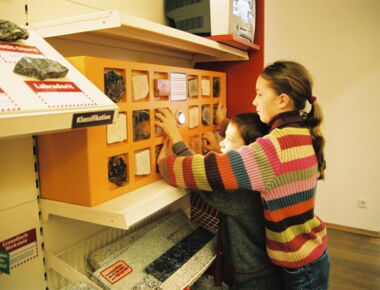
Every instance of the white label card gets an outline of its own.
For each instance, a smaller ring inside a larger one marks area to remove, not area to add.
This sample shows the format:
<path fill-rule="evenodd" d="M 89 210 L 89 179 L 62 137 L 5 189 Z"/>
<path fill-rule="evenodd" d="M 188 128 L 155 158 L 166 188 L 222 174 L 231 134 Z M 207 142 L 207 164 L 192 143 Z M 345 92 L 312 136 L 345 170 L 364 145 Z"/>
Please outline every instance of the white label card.
<path fill-rule="evenodd" d="M 171 73 L 170 74 L 170 85 L 171 90 L 170 99 L 172 101 L 183 101 L 187 99 L 187 77 L 185 73 L 179 73 L 173 72 Z"/>

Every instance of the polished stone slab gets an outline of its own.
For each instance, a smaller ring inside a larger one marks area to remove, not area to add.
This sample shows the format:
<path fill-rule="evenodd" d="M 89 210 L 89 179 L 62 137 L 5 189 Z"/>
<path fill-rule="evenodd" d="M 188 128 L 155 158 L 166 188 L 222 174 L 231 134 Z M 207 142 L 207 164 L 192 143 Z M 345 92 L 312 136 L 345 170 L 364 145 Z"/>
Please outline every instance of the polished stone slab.
<path fill-rule="evenodd" d="M 149 274 L 150 274 L 162 282 L 168 278 L 182 266 L 192 257 L 215 236 L 214 234 L 201 227 L 199 227 L 191 233 L 185 237 L 149 265 L 145 270 Z"/>

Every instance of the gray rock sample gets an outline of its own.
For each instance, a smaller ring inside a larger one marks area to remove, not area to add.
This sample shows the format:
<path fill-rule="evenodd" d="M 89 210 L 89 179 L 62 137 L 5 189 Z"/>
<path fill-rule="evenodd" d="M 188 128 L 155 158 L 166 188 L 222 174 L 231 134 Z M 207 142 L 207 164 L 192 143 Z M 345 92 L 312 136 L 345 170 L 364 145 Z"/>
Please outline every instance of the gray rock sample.
<path fill-rule="evenodd" d="M 6 20 L 0 19 L 0 40 L 3 41 L 11 42 L 16 41 L 20 39 L 28 39 L 29 35 L 28 31 L 20 27 L 16 24 L 12 22 Z"/>
<path fill-rule="evenodd" d="M 40 58 L 22 57 L 16 64 L 13 71 L 15 73 L 26 76 L 35 78 L 40 80 L 44 80 L 48 78 L 58 78 L 65 77 L 68 72 L 68 68 L 53 60 L 45 58 Z"/>

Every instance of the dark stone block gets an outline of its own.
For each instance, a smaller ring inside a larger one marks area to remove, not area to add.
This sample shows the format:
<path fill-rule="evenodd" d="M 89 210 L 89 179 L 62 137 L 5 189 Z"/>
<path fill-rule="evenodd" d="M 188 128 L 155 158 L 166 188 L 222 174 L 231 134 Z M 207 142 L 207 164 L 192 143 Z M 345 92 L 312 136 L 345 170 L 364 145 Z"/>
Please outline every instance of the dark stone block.
<path fill-rule="evenodd" d="M 149 274 L 150 274 L 162 282 L 166 280 L 169 277 L 191 258 L 193 256 L 214 237 L 214 234 L 201 227 L 199 227 L 175 245 L 150 264 L 145 270 Z"/>

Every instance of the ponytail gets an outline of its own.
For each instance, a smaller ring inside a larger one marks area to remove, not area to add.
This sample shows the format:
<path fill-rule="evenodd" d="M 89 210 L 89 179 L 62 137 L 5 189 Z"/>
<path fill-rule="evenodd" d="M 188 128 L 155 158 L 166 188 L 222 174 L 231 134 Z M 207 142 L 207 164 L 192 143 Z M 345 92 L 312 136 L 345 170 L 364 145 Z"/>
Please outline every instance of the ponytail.
<path fill-rule="evenodd" d="M 304 115 L 304 124 L 310 131 L 312 138 L 313 147 L 317 157 L 318 162 L 319 180 L 324 180 L 324 171 L 326 168 L 326 162 L 324 158 L 325 139 L 322 133 L 321 129 L 321 125 L 323 118 L 323 113 L 321 107 L 318 102 L 314 102 L 311 105 L 311 111 L 307 114 Z"/>

